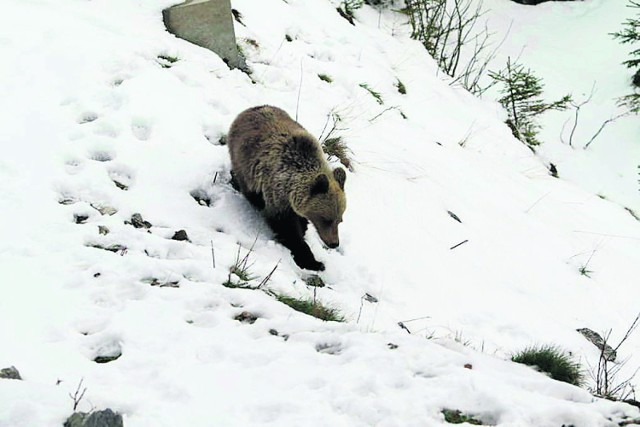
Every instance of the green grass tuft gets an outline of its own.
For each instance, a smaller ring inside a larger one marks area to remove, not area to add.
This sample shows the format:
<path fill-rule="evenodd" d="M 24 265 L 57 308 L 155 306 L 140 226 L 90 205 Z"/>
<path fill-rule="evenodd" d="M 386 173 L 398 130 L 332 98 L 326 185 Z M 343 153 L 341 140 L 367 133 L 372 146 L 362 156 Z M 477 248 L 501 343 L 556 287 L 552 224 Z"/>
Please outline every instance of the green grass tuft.
<path fill-rule="evenodd" d="M 241 246 L 239 244 L 234 264 L 230 268 L 228 277 L 226 281 L 221 284 L 224 286 L 230 288 L 253 288 L 248 283 L 257 278 L 249 271 L 253 264 L 249 264 L 249 259 L 257 239 L 256 238 L 244 257 L 240 257 Z M 238 280 L 234 280 L 233 276 L 237 277 Z"/>
<path fill-rule="evenodd" d="M 337 309 L 325 306 L 321 303 L 310 298 L 297 298 L 281 294 L 276 294 L 275 296 L 277 300 L 287 305 L 293 309 L 325 321 L 345 322 L 345 318 L 341 315 Z"/>
<path fill-rule="evenodd" d="M 157 56 L 158 62 L 163 68 L 171 68 L 171 66 L 179 60 L 179 58 L 174 56 L 162 54 Z"/>
<path fill-rule="evenodd" d="M 482 422 L 468 415 L 462 413 L 461 411 L 457 410 L 443 409 L 442 413 L 444 416 L 446 422 L 454 424 L 458 424 L 467 423 L 473 425 L 483 425 Z"/>
<path fill-rule="evenodd" d="M 376 100 L 380 105 L 383 105 L 384 103 L 380 93 L 374 90 L 366 83 L 362 83 L 358 85 L 368 91 Z"/>
<path fill-rule="evenodd" d="M 407 93 L 405 85 L 398 79 L 397 80 L 396 85 L 395 85 L 399 93 L 404 95 Z"/>
<path fill-rule="evenodd" d="M 584 376 L 580 364 L 574 361 L 571 356 L 558 347 L 550 345 L 530 347 L 512 356 L 512 361 L 534 367 L 538 370 L 549 374 L 554 379 L 578 386 L 582 385 L 584 381 Z"/>
<path fill-rule="evenodd" d="M 589 278 L 591 278 L 591 273 L 592 275 L 593 271 L 588 269 L 586 264 L 585 266 L 581 266 L 579 270 L 580 274 Z"/>
<path fill-rule="evenodd" d="M 341 136 L 328 138 L 322 142 L 322 148 L 324 152 L 330 160 L 333 157 L 337 158 L 343 166 L 344 165 L 347 169 L 351 170 L 351 161 L 349 153 L 350 151 Z"/>

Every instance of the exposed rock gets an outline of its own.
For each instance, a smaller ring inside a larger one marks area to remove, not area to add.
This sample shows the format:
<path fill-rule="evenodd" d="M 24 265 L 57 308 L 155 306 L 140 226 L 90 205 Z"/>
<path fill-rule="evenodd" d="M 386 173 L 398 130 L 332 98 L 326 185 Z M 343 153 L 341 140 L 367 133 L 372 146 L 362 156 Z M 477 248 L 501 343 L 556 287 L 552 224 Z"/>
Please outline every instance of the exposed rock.
<path fill-rule="evenodd" d="M 106 226 L 100 225 L 98 227 L 99 234 L 104 235 L 110 234 L 109 233 L 110 231 Z"/>
<path fill-rule="evenodd" d="M 89 216 L 85 214 L 74 214 L 74 222 L 77 224 L 82 224 L 86 222 L 88 220 Z"/>
<path fill-rule="evenodd" d="M 118 212 L 118 210 L 117 209 L 113 207 L 108 205 L 104 205 L 96 204 L 92 203 L 90 206 L 95 209 L 103 215 L 107 215 L 111 216 Z"/>
<path fill-rule="evenodd" d="M 63 427 L 83 427 L 85 418 L 87 418 L 87 413 L 78 412 L 73 414 L 65 421 Z"/>
<path fill-rule="evenodd" d="M 172 238 L 171 237 L 172 240 L 183 241 L 190 241 L 187 234 L 185 230 L 180 230 L 176 232 L 175 232 Z"/>
<path fill-rule="evenodd" d="M 118 413 L 114 413 L 111 409 L 106 409 L 101 411 L 96 411 L 89 414 L 81 412 L 77 412 L 70 416 L 64 423 L 64 427 L 124 427 L 122 416 Z"/>
<path fill-rule="evenodd" d="M 7 379 L 22 380 L 22 379 L 18 370 L 13 366 L 6 368 L 0 370 L 0 379 Z"/>
<path fill-rule="evenodd" d="M 178 288 L 179 286 L 179 281 L 165 281 L 163 282 L 156 278 L 144 278 L 146 279 L 142 279 L 142 282 L 149 284 L 150 286 L 159 287 L 167 287 Z"/>
<path fill-rule="evenodd" d="M 116 180 L 113 180 L 114 184 L 120 189 L 126 191 L 127 191 L 129 187 L 126 185 Z"/>
<path fill-rule="evenodd" d="M 210 207 L 212 205 L 212 201 L 208 194 L 203 190 L 201 189 L 192 190 L 190 194 L 199 205 L 204 206 Z"/>
<path fill-rule="evenodd" d="M 269 332 L 270 335 L 277 336 L 279 335 L 278 331 L 275 329 L 270 329 Z"/>
<path fill-rule="evenodd" d="M 462 222 L 458 216 L 454 213 L 450 211 L 447 211 L 450 217 L 457 221 L 457 222 L 462 223 Z"/>
<path fill-rule="evenodd" d="M 388 348 L 392 350 L 394 350 L 398 348 L 398 345 L 390 342 L 390 343 L 387 344 Z"/>
<path fill-rule="evenodd" d="M 118 244 L 114 244 L 107 246 L 97 243 L 87 245 L 90 247 L 101 249 L 109 251 L 116 253 L 120 252 L 123 256 L 127 250 L 126 246 L 125 246 Z"/>
<path fill-rule="evenodd" d="M 599 334 L 588 328 L 581 328 L 576 330 L 582 334 L 585 338 L 594 344 L 603 354 L 606 360 L 611 362 L 615 361 L 617 356 L 616 352 L 610 345 L 606 344 L 603 338 Z"/>
<path fill-rule="evenodd" d="M 69 205 L 73 204 L 77 202 L 75 199 L 69 198 L 62 198 L 57 202 L 63 205 Z"/>
<path fill-rule="evenodd" d="M 129 221 L 125 221 L 125 224 L 129 224 L 136 228 L 141 228 L 148 229 L 152 227 L 151 223 L 143 219 L 140 213 L 134 213 Z"/>
<path fill-rule="evenodd" d="M 92 360 L 95 362 L 100 364 L 109 363 L 114 361 L 118 359 L 122 356 L 122 350 L 120 344 L 116 341 L 106 341 L 96 352 L 97 356 Z"/>
<path fill-rule="evenodd" d="M 249 312 L 245 311 L 242 312 L 234 318 L 242 323 L 244 323 L 253 324 L 258 318 L 257 316 Z"/>
<path fill-rule="evenodd" d="M 97 356 L 94 360 L 94 362 L 101 364 L 109 363 L 116 360 L 122 356 L 121 352 L 120 354 L 115 355 L 111 356 Z"/>
<path fill-rule="evenodd" d="M 362 298 L 366 301 L 370 303 L 378 303 L 378 299 L 374 296 L 368 293 L 365 293 Z"/>

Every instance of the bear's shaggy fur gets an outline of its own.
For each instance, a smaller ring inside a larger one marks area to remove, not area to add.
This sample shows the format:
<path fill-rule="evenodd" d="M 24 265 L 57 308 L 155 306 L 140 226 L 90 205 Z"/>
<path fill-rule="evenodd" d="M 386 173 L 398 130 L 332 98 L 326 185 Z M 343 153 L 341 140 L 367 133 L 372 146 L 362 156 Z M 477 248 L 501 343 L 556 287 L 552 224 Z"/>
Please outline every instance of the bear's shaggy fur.
<path fill-rule="evenodd" d="M 259 106 L 248 109 L 239 114 L 232 124 L 227 139 L 232 165 L 232 182 L 256 208 L 261 209 L 266 220 L 274 232 L 277 240 L 291 251 L 294 260 L 299 267 L 314 270 L 324 270 L 324 265 L 317 261 L 304 239 L 308 221 L 312 221 L 322 241 L 332 249 L 339 245 L 338 227 L 346 207 L 344 188 L 346 173 L 341 167 L 331 170 L 325 159 L 319 142 L 284 111 L 274 106 Z"/>

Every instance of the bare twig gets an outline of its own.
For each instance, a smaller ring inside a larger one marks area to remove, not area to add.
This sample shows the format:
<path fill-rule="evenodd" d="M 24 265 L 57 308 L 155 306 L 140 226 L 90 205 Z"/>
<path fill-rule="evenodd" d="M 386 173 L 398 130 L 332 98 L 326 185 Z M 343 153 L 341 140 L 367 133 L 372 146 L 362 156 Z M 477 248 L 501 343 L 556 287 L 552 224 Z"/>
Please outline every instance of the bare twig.
<path fill-rule="evenodd" d="M 591 389 L 592 393 L 597 396 L 617 400 L 624 400 L 634 395 L 635 391 L 631 383 L 634 378 L 640 369 L 636 369 L 630 376 L 623 380 L 616 379 L 621 370 L 627 363 L 629 358 L 617 363 L 610 357 L 611 350 L 606 350 L 613 347 L 608 344 L 611 334 L 611 329 L 604 336 L 598 361 L 598 365 L 594 368 L 589 364 L 590 372 L 594 385 Z M 614 348 L 612 354 L 616 354 L 620 347 L 625 343 L 640 324 L 640 312 L 629 327 L 622 338 Z"/>
<path fill-rule="evenodd" d="M 450 248 L 450 250 L 452 250 L 462 245 L 463 244 L 468 242 L 468 239 L 465 240 L 457 244 Z"/>
<path fill-rule="evenodd" d="M 573 147 L 573 138 L 578 125 L 580 109 L 585 105 L 589 103 L 594 95 L 596 83 L 594 82 L 591 88 L 591 90 L 587 98 L 583 102 L 577 103 L 572 100 L 568 103 L 575 109 L 574 120 L 572 128 L 569 136 L 568 145 Z M 564 144 L 563 136 L 561 133 L 561 140 Z M 563 128 L 564 131 L 564 125 Z"/>
<path fill-rule="evenodd" d="M 398 108 L 398 106 L 392 106 L 385 109 L 378 114 L 372 118 L 367 121 L 372 122 L 374 121 L 385 113 L 389 111 L 390 110 L 397 110 Z"/>
<path fill-rule="evenodd" d="M 626 112 L 622 113 L 610 118 L 610 119 L 604 121 L 599 129 L 585 145 L 585 146 L 582 148 L 586 150 L 591 144 L 600 134 L 608 124 L 614 122 L 620 118 L 630 114 L 629 110 Z"/>
<path fill-rule="evenodd" d="M 551 193 L 551 191 L 548 192 L 540 197 L 526 210 L 525 209 L 525 213 L 529 213 L 537 204 Z"/>
<path fill-rule="evenodd" d="M 76 411 L 77 408 L 84 396 L 87 390 L 86 386 L 83 389 L 83 378 L 81 378 L 81 379 L 74 394 L 69 393 L 69 397 L 73 400 L 73 411 Z"/>
<path fill-rule="evenodd" d="M 298 93 L 296 105 L 296 115 L 295 120 L 298 121 L 299 104 L 300 100 L 302 86 L 303 80 L 303 67 L 302 58 L 300 61 L 300 80 Z"/>
<path fill-rule="evenodd" d="M 280 260 L 279 260 L 267 276 L 264 277 L 257 287 L 257 289 L 259 289 L 263 286 L 266 285 L 271 278 L 271 277 L 276 270 L 280 262 Z"/>
<path fill-rule="evenodd" d="M 212 264 L 214 270 L 216 268 L 215 255 L 214 249 L 213 240 L 211 240 L 211 245 L 212 263 Z"/>

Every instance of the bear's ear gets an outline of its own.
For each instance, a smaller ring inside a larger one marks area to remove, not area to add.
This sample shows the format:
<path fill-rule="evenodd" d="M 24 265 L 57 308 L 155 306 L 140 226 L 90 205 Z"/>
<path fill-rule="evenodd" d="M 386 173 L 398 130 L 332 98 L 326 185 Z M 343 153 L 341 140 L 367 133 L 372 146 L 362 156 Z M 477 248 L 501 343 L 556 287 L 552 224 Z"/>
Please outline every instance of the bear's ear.
<path fill-rule="evenodd" d="M 338 182 L 341 189 L 344 190 L 344 186 L 346 179 L 346 174 L 343 168 L 338 167 L 333 170 L 333 175 L 337 182 Z"/>
<path fill-rule="evenodd" d="M 312 196 L 318 194 L 323 194 L 327 192 L 329 186 L 328 177 L 324 174 L 319 174 L 316 178 L 311 188 L 310 193 Z"/>

